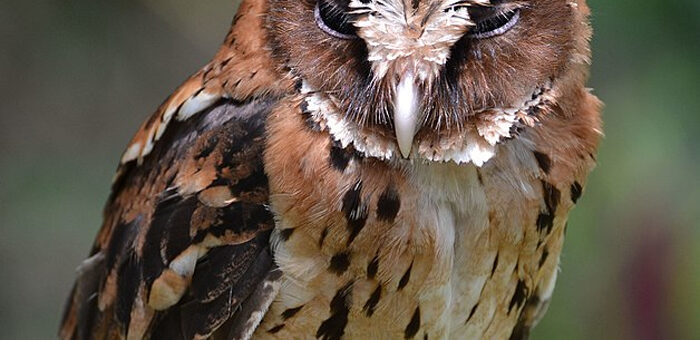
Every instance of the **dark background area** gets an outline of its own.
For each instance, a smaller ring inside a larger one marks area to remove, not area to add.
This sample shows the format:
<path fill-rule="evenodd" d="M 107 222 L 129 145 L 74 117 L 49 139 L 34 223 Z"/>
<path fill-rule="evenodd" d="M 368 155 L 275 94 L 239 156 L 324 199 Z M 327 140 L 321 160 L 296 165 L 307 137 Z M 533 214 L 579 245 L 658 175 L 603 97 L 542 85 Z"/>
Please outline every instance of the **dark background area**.
<path fill-rule="evenodd" d="M 234 0 L 189 1 L 185 0 L 100 1 L 80 0 L 44 1 L 3 0 L 0 7 L 0 253 L 0 339 L 54 339 L 63 304 L 73 280 L 75 268 L 87 254 L 101 221 L 101 211 L 116 164 L 125 145 L 139 125 L 180 82 L 210 59 L 226 32 L 235 9 Z M 700 128 L 700 4 L 698 0 L 588 0 L 594 12 L 594 62 L 590 85 L 606 104 L 604 115 L 606 135 L 599 154 L 599 166 L 590 178 L 586 193 L 571 216 L 558 284 L 549 313 L 533 335 L 533 339 L 700 339 L 700 160 L 697 132 Z"/>

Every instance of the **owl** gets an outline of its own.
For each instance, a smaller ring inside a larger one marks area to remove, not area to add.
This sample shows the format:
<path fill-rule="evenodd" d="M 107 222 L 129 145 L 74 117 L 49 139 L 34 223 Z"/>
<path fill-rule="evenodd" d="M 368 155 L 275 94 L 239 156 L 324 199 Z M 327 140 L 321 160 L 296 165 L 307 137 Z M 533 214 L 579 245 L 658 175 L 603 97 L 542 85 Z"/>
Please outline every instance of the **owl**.
<path fill-rule="evenodd" d="M 525 339 L 545 312 L 554 288 L 569 212 L 581 196 L 601 136 L 600 103 L 585 86 L 590 63 L 588 8 L 584 0 L 243 0 L 228 35 L 213 60 L 183 83 L 138 130 L 123 154 L 104 213 L 104 221 L 87 259 L 80 265 L 58 335 L 64 339 Z"/>

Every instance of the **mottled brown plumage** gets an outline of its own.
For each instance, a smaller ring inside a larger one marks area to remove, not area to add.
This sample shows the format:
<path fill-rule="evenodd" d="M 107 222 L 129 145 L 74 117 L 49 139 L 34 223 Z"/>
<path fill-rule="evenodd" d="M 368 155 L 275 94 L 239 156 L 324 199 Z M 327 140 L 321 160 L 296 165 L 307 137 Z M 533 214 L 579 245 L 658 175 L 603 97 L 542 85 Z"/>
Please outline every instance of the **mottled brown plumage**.
<path fill-rule="evenodd" d="M 238 11 L 231 31 L 213 60 L 188 80 L 140 128 L 123 155 L 105 211 L 104 222 L 88 259 L 80 266 L 59 333 L 60 339 L 315 339 L 448 339 L 524 339 L 546 311 L 555 283 L 568 213 L 579 199 L 593 165 L 600 133 L 599 102 L 585 87 L 590 58 L 588 10 L 584 0 L 506 1 L 502 0 L 244 0 Z"/>

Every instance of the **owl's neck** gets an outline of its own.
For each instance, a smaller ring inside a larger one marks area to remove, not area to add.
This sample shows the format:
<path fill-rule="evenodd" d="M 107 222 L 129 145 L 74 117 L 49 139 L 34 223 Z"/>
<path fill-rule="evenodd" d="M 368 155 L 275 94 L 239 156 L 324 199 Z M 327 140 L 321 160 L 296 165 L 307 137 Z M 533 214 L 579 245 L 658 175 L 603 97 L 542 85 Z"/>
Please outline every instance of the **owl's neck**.
<path fill-rule="evenodd" d="M 536 123 L 538 115 L 552 100 L 551 83 L 538 88 L 516 108 L 494 108 L 478 112 L 458 131 L 449 135 L 431 134 L 416 137 L 409 159 L 428 162 L 452 162 L 458 164 L 473 164 L 480 167 L 495 156 L 498 144 L 508 139 L 513 138 L 518 129 L 532 126 Z M 359 125 L 339 112 L 332 96 L 317 91 L 305 82 L 301 91 L 304 96 L 306 107 L 311 118 L 345 148 L 351 146 L 365 157 L 371 157 L 390 162 L 398 162 L 402 160 L 395 138 Z"/>

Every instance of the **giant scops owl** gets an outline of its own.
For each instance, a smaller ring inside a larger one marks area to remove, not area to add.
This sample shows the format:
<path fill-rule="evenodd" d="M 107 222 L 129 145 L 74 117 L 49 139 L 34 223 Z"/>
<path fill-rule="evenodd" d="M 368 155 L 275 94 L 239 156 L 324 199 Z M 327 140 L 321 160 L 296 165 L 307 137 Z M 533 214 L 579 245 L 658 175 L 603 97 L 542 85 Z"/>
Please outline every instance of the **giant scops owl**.
<path fill-rule="evenodd" d="M 100 229 L 88 258 L 78 267 L 78 277 L 68 301 L 59 337 L 64 339 L 523 339 L 544 313 L 553 292 L 569 212 L 581 195 L 587 176 L 593 167 L 600 134 L 600 103 L 585 86 L 590 62 L 588 8 L 583 0 L 243 0 L 231 30 L 214 59 L 177 89 L 141 127 L 124 152 Z"/>

